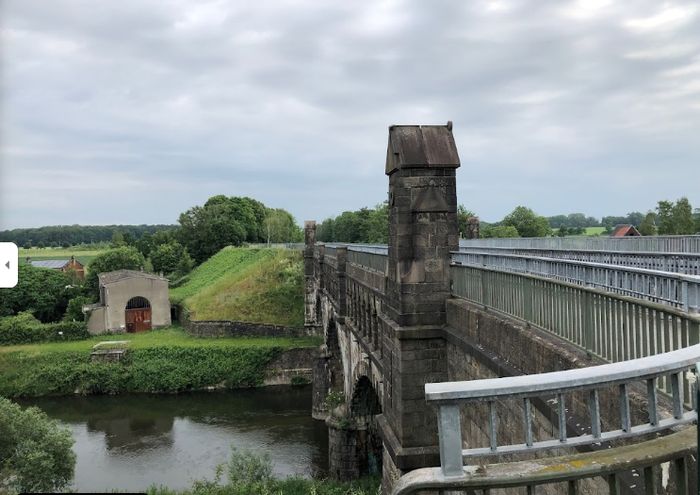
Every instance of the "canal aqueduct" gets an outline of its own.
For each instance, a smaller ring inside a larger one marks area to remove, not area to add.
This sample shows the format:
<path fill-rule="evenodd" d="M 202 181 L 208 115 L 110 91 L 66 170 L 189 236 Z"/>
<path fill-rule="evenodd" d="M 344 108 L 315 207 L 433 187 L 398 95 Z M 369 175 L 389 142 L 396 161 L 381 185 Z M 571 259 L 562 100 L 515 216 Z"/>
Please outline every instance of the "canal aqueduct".
<path fill-rule="evenodd" d="M 498 246 L 477 241 L 460 249 L 457 228 L 456 171 L 460 164 L 450 122 L 445 126 L 391 126 L 385 171 L 389 178 L 389 246 L 323 244 L 315 241 L 315 222 L 305 223 L 305 275 L 306 325 L 325 337 L 314 371 L 313 415 L 329 424 L 331 476 L 348 479 L 382 468 L 383 493 L 410 493 L 423 489 L 487 490 L 518 486 L 526 493 L 695 493 L 694 466 L 696 423 L 694 369 L 700 358 L 698 309 L 700 305 L 700 238 L 623 239 L 611 247 L 606 239 L 594 240 L 601 246 L 562 249 L 561 240 L 509 240 Z"/>

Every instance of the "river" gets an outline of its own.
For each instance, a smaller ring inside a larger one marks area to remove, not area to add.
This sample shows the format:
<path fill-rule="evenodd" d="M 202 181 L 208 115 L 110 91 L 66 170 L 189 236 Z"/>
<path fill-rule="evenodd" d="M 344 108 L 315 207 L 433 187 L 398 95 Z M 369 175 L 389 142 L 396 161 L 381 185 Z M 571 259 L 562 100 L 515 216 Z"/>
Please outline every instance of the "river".
<path fill-rule="evenodd" d="M 257 389 L 173 395 L 131 395 L 46 398 L 19 401 L 23 406 L 35 405 L 71 429 L 75 442 L 74 449 L 77 459 L 73 489 L 80 492 L 117 490 L 128 491 L 143 490 L 154 484 L 176 489 L 189 488 L 195 479 L 213 478 L 216 465 L 227 461 L 231 446 L 269 453 L 277 476 L 299 475 L 304 476 L 323 475 L 327 469 L 328 435 L 324 422 L 311 419 L 311 387 L 270 387 Z"/>

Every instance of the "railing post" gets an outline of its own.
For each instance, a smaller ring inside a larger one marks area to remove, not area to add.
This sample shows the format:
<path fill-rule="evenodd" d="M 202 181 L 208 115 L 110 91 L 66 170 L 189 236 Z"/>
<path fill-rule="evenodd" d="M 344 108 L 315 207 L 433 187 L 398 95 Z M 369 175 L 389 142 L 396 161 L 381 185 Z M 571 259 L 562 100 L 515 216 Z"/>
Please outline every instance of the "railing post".
<path fill-rule="evenodd" d="M 449 478 L 460 477 L 464 476 L 462 450 L 462 441 L 460 415 L 459 405 L 453 404 L 443 404 L 438 407 L 438 428 L 440 452 L 441 469 L 444 477 Z"/>
<path fill-rule="evenodd" d="M 588 290 L 584 290 L 584 347 L 589 354 L 593 352 L 594 336 L 594 305 L 592 293 Z"/>
<path fill-rule="evenodd" d="M 689 310 L 689 289 L 687 280 L 683 280 L 681 284 L 681 303 L 683 311 L 688 312 Z"/>
<path fill-rule="evenodd" d="M 533 317 L 533 281 L 531 277 L 526 277 L 524 287 L 526 292 L 523 294 L 524 302 L 524 313 L 525 319 L 528 324 L 532 323 Z"/>

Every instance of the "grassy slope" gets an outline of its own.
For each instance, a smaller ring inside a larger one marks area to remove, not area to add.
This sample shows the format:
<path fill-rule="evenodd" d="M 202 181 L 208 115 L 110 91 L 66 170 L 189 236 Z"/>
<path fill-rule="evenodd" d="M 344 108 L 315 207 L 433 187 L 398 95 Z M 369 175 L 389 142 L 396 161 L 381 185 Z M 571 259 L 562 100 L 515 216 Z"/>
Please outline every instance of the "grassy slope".
<path fill-rule="evenodd" d="M 179 287 L 170 290 L 171 301 L 183 304 L 190 312 L 191 318 L 195 320 L 231 320 L 292 326 L 303 326 L 303 267 L 300 253 L 288 250 L 241 248 L 225 248 L 198 267 L 190 274 L 187 281 Z"/>

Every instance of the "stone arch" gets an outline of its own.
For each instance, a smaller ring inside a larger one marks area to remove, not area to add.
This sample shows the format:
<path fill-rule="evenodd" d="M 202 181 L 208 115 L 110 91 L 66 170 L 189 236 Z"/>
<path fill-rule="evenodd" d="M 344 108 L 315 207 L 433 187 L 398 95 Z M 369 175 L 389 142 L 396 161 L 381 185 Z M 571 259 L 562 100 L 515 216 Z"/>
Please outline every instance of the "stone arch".
<path fill-rule="evenodd" d="M 381 413 L 381 404 L 377 393 L 369 378 L 365 375 L 361 375 L 355 383 L 352 396 L 350 400 L 350 416 L 357 418 L 370 418 Z"/>
<path fill-rule="evenodd" d="M 348 404 L 350 420 L 358 426 L 358 454 L 359 470 L 361 474 L 378 475 L 382 473 L 382 465 L 383 445 L 378 425 L 374 418 L 382 412 L 380 399 L 369 377 L 363 374 L 355 383 L 352 396 Z"/>

